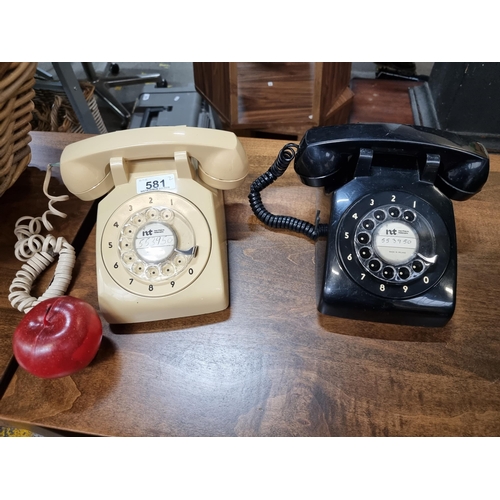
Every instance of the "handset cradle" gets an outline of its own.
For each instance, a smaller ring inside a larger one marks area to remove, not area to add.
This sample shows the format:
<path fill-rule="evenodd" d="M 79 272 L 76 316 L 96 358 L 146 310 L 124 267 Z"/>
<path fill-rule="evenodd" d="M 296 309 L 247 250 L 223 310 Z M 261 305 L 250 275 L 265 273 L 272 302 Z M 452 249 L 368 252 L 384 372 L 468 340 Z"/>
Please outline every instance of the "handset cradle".
<path fill-rule="evenodd" d="M 331 210 L 329 224 L 314 224 L 298 221 L 288 224 L 282 215 L 278 221 L 262 207 L 259 191 L 277 179 L 273 168 L 253 183 L 249 199 L 255 215 L 266 224 L 301 232 L 315 240 L 319 238 L 317 245 L 317 304 L 320 312 L 333 316 L 421 326 L 444 326 L 452 316 L 456 305 L 457 250 L 452 200 L 464 201 L 479 192 L 487 179 L 489 171 L 488 153 L 481 144 L 467 141 L 462 136 L 428 128 L 394 124 L 355 124 L 333 127 L 320 127 L 307 131 L 299 145 L 286 145 L 286 164 L 293 160 L 295 169 L 304 184 L 315 187 L 323 187 L 331 196 Z M 325 243 L 320 236 L 328 236 Z"/>

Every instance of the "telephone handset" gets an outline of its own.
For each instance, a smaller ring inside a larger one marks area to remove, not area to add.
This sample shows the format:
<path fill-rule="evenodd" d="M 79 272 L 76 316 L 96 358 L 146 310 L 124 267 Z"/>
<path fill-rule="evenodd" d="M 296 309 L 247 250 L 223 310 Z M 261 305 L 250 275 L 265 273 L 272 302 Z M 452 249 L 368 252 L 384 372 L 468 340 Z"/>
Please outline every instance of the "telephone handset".
<path fill-rule="evenodd" d="M 227 266 L 227 250 L 223 190 L 235 188 L 242 184 L 248 172 L 248 160 L 241 144 L 233 133 L 219 130 L 178 126 L 132 129 L 100 135 L 71 144 L 64 149 L 60 161 L 62 179 L 69 191 L 84 200 L 93 200 L 108 194 L 99 202 L 96 227 L 96 259 L 99 308 L 108 323 L 133 323 L 203 314 L 226 309 L 229 302 Z"/>
<path fill-rule="evenodd" d="M 252 184 L 249 199 L 254 214 L 264 223 L 275 228 L 283 228 L 304 234 L 314 240 L 326 235 L 327 242 L 317 242 L 317 309 L 324 314 L 355 319 L 421 326 L 444 326 L 453 314 L 456 302 L 457 255 L 453 206 L 450 200 L 466 200 L 481 190 L 489 174 L 489 155 L 481 143 L 469 142 L 459 135 L 423 127 L 393 124 L 352 124 L 319 128 L 308 130 L 299 145 L 289 144 L 282 149 L 272 167 Z M 290 217 L 273 215 L 264 208 L 259 192 L 281 176 L 293 159 L 296 172 L 304 184 L 323 188 L 332 195 L 329 224 L 319 224 L 319 213 L 315 224 Z"/>

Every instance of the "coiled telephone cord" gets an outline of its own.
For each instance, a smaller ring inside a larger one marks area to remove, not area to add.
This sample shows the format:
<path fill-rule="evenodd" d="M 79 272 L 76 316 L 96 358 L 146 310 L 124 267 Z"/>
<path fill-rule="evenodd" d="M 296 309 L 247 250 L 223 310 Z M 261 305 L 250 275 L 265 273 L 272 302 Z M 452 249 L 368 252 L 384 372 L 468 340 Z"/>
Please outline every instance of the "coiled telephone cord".
<path fill-rule="evenodd" d="M 314 240 L 322 236 L 326 236 L 328 232 L 328 224 L 319 224 L 319 211 L 317 212 L 315 224 L 310 223 L 290 216 L 276 215 L 272 214 L 265 208 L 261 198 L 260 192 L 270 185 L 284 173 L 296 155 L 297 144 L 289 143 L 282 148 L 272 166 L 252 183 L 248 197 L 252 211 L 261 222 L 273 228 L 286 229 L 302 234 Z"/>
<path fill-rule="evenodd" d="M 57 238 L 50 234 L 44 236 L 40 234 L 43 226 L 48 231 L 52 231 L 53 227 L 47 217 L 53 215 L 65 218 L 67 215 L 53 207 L 54 203 L 65 201 L 70 197 L 67 195 L 53 196 L 48 193 L 48 188 L 50 181 L 52 168 L 56 164 L 48 164 L 42 192 L 49 198 L 48 209 L 41 217 L 24 216 L 17 220 L 14 231 L 18 240 L 15 245 L 15 255 L 17 259 L 25 263 L 17 273 L 9 289 L 10 294 L 8 298 L 12 306 L 22 312 L 26 313 L 39 303 L 49 298 L 64 295 L 72 278 L 72 271 L 76 260 L 75 249 L 62 237 Z M 40 274 L 55 261 L 58 255 L 59 257 L 54 276 L 48 288 L 38 299 L 30 295 L 33 284 Z"/>

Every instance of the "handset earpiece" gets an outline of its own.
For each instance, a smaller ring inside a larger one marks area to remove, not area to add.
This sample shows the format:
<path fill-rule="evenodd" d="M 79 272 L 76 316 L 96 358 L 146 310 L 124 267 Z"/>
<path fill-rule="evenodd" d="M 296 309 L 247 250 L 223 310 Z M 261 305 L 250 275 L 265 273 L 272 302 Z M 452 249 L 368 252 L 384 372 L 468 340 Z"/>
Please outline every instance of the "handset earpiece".
<path fill-rule="evenodd" d="M 110 155 L 103 152 L 111 134 L 104 134 L 101 136 L 97 136 L 73 143 L 65 147 L 60 158 L 60 170 L 63 182 L 69 191 L 76 196 L 85 201 L 93 200 L 105 195 L 114 188 L 114 183 L 109 164 Z"/>
<path fill-rule="evenodd" d="M 327 186 L 334 183 L 336 177 L 343 164 L 341 157 L 334 149 L 326 145 L 310 146 L 304 149 L 299 149 L 295 162 L 294 168 L 303 183 L 309 186 L 316 187 L 320 187 Z"/>
<path fill-rule="evenodd" d="M 439 169 L 435 184 L 438 189 L 451 199 L 458 201 L 464 201 L 470 198 L 479 192 L 486 182 L 489 175 L 489 160 L 487 151 L 481 144 L 476 143 L 477 147 L 482 149 L 483 154 L 482 157 L 475 157 L 471 156 L 462 158 L 461 161 L 450 163 L 442 163 Z"/>
<path fill-rule="evenodd" d="M 222 148 L 218 149 L 215 143 L 213 150 L 205 152 L 201 151 L 198 158 L 195 151 L 192 155 L 198 162 L 198 174 L 201 180 L 209 186 L 217 189 L 226 190 L 237 188 L 242 185 L 248 173 L 248 160 L 245 152 L 239 140 L 234 136 L 234 142 L 230 148 Z"/>

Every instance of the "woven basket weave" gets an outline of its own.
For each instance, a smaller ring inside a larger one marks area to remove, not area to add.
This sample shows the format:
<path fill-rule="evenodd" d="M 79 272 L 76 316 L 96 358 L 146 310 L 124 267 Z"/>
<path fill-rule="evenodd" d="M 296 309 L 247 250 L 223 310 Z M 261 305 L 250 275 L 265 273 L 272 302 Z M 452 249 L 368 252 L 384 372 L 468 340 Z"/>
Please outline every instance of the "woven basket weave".
<path fill-rule="evenodd" d="M 32 115 L 34 105 L 32 100 L 35 94 L 33 88 L 35 81 L 34 75 L 36 71 L 37 63 L 31 62 L 0 62 L 0 196 L 11 187 L 29 163 L 31 159 L 31 151 L 29 147 Z"/>
<path fill-rule="evenodd" d="M 36 94 L 33 100 L 35 106 L 32 124 L 33 130 L 40 131 L 45 131 L 83 133 L 84 131 L 64 91 L 48 90 L 36 89 Z M 81 80 L 80 85 L 83 94 L 100 133 L 102 134 L 107 132 L 107 130 L 99 110 L 94 94 L 95 87 L 91 83 Z"/>

